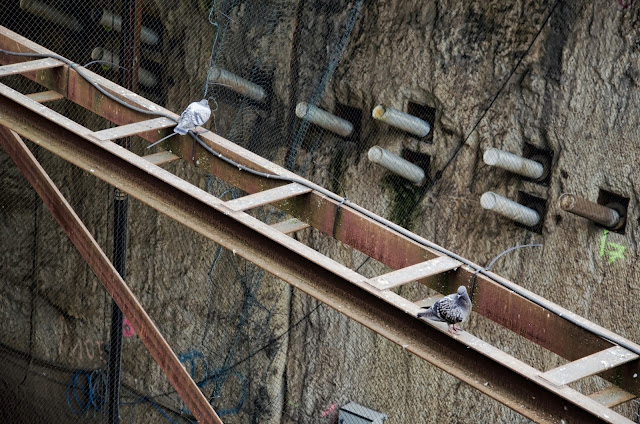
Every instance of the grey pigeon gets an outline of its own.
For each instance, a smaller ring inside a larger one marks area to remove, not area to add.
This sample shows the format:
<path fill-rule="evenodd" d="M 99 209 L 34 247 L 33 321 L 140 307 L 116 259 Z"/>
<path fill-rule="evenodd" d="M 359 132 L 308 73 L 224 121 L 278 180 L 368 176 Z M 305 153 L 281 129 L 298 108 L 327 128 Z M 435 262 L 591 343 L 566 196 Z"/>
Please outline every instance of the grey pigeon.
<path fill-rule="evenodd" d="M 176 134 L 185 135 L 190 130 L 207 122 L 210 118 L 211 114 L 211 110 L 207 99 L 203 99 L 202 101 L 190 103 L 182 113 L 175 128 L 173 129 L 173 133 L 163 138 L 148 146 L 147 148 L 150 148 L 170 137 Z"/>
<path fill-rule="evenodd" d="M 459 286 L 457 293 L 445 296 L 437 301 L 430 307 L 426 311 L 418 313 L 416 317 L 423 317 L 435 321 L 446 322 L 449 326 L 449 332 L 455 335 L 460 328 L 456 328 L 456 324 L 466 321 L 471 313 L 472 305 L 465 286 Z"/>

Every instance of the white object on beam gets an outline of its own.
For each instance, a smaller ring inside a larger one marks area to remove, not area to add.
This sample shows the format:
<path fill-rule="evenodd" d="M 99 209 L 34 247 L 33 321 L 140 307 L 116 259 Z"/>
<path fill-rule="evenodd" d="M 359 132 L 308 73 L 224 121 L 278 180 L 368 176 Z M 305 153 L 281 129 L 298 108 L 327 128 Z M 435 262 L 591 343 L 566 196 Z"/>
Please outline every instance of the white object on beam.
<path fill-rule="evenodd" d="M 347 137 L 351 135 L 353 131 L 353 126 L 351 122 L 336 116 L 322 109 L 304 102 L 301 102 L 297 104 L 295 111 L 297 118 L 306 119 L 313 124 L 342 136 Z"/>
<path fill-rule="evenodd" d="M 369 149 L 368 154 L 369 160 L 382 166 L 394 173 L 403 177 L 417 185 L 423 183 L 425 179 L 425 173 L 423 169 L 416 165 L 386 150 L 379 146 L 374 146 Z"/>
<path fill-rule="evenodd" d="M 64 13 L 55 8 L 36 0 L 21 0 L 20 5 L 21 9 L 54 23 L 65 27 L 75 31 L 82 31 L 82 26 L 75 17 Z"/>
<path fill-rule="evenodd" d="M 104 27 L 111 28 L 118 32 L 121 32 L 122 22 L 121 17 L 105 9 L 96 11 L 98 23 Z M 155 45 L 159 42 L 159 37 L 155 31 L 145 26 L 141 26 L 140 33 L 140 41 L 146 44 Z"/>
<path fill-rule="evenodd" d="M 486 192 L 481 196 L 480 203 L 483 208 L 497 213 L 522 224 L 528 226 L 536 226 L 540 221 L 540 215 L 534 210 L 504 197 L 492 192 Z"/>
<path fill-rule="evenodd" d="M 484 152 L 483 159 L 486 165 L 495 166 L 531 179 L 538 179 L 542 177 L 544 172 L 544 167 L 541 163 L 507 152 L 493 148 L 489 148 Z"/>
<path fill-rule="evenodd" d="M 236 92 L 251 99 L 259 102 L 264 100 L 266 97 L 266 93 L 263 87 L 260 86 L 228 71 L 218 67 L 212 67 L 208 73 L 208 83 L 216 83 L 227 86 Z"/>
<path fill-rule="evenodd" d="M 99 48 L 94 48 L 91 55 L 92 59 L 106 62 L 101 64 L 105 66 L 105 67 L 109 68 L 111 67 L 108 62 L 112 63 L 117 66 L 119 66 L 119 55 L 111 52 L 105 48 L 97 47 Z M 149 88 L 155 87 L 157 84 L 157 79 L 154 74 L 147 70 L 139 66 L 138 73 L 138 79 L 139 83 Z"/>
<path fill-rule="evenodd" d="M 431 128 L 429 123 L 419 118 L 391 107 L 387 107 L 379 103 L 372 111 L 372 117 L 395 127 L 420 137 L 424 137 L 429 134 Z"/>

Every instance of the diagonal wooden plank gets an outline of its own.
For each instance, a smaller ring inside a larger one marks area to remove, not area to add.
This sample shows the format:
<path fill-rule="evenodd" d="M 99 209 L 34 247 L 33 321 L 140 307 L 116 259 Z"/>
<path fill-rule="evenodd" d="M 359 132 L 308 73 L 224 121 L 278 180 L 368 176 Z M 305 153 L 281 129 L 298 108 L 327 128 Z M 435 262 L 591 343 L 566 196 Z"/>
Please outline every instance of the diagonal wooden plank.
<path fill-rule="evenodd" d="M 296 218 L 292 218 L 287 220 L 271 225 L 271 227 L 285 234 L 288 234 L 296 232 L 311 226 L 301 221 Z"/>
<path fill-rule="evenodd" d="M 616 386 L 612 386 L 597 392 L 590 394 L 588 397 L 596 401 L 609 408 L 619 405 L 637 397 L 633 394 L 628 392 Z"/>
<path fill-rule="evenodd" d="M 579 359 L 541 374 L 542 378 L 558 386 L 562 386 L 589 376 L 594 375 L 639 358 L 640 356 L 630 351 L 619 346 L 614 346 L 610 348 Z"/>
<path fill-rule="evenodd" d="M 176 122 L 164 117 L 156 118 L 129 124 L 106 129 L 94 132 L 94 136 L 101 140 L 112 140 L 130 136 L 145 132 L 162 129 L 175 126 Z"/>
<path fill-rule="evenodd" d="M 283 200 L 303 194 L 311 192 L 311 188 L 306 187 L 300 184 L 295 183 L 291 183 L 286 185 L 281 186 L 249 195 L 240 198 L 225 202 L 225 206 L 235 211 L 243 211 L 249 209 Z"/>
<path fill-rule="evenodd" d="M 144 156 L 142 158 L 156 165 L 162 165 L 179 159 L 181 158 L 168 151 L 163 151 Z"/>
<path fill-rule="evenodd" d="M 0 143 L 41 198 L 108 292 L 134 326 L 140 338 L 167 376 L 172 385 L 199 421 L 203 423 L 222 423 L 222 422 L 144 309 L 126 283 L 120 276 L 70 205 L 21 139 L 19 135 L 0 125 Z"/>
<path fill-rule="evenodd" d="M 44 103 L 57 100 L 66 98 L 61 94 L 55 91 L 50 90 L 48 91 L 38 92 L 36 93 L 28 94 L 27 97 L 40 103 Z"/>
<path fill-rule="evenodd" d="M 396 270 L 386 274 L 370 279 L 370 284 L 382 290 L 393 288 L 410 282 L 418 280 L 438 274 L 458 268 L 462 265 L 460 262 L 448 256 L 441 256 L 434 259 Z"/>
<path fill-rule="evenodd" d="M 58 60 L 50 58 L 46 58 L 42 59 L 39 59 L 22 62 L 9 65 L 0 66 L 0 77 L 11 75 L 18 74 L 40 70 L 53 68 L 63 66 L 64 64 Z"/>

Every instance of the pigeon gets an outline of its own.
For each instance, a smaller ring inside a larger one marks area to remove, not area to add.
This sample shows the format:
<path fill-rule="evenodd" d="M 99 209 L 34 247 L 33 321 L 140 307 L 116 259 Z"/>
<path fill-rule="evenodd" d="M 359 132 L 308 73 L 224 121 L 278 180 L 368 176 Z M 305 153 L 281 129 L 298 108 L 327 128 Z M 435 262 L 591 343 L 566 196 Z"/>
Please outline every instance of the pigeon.
<path fill-rule="evenodd" d="M 211 110 L 207 99 L 203 99 L 202 101 L 190 103 L 182 113 L 175 128 L 174 129 L 172 134 L 163 138 L 148 146 L 147 148 L 150 148 L 156 145 L 170 137 L 176 134 L 185 135 L 190 130 L 207 122 L 210 118 L 211 114 Z"/>
<path fill-rule="evenodd" d="M 456 335 L 459 328 L 456 328 L 456 324 L 466 321 L 471 313 L 472 305 L 465 286 L 459 286 L 457 293 L 451 294 L 444 297 L 435 302 L 431 307 L 428 307 L 426 311 L 418 313 L 416 317 L 423 317 L 435 321 L 446 322 L 449 326 L 449 332 Z"/>

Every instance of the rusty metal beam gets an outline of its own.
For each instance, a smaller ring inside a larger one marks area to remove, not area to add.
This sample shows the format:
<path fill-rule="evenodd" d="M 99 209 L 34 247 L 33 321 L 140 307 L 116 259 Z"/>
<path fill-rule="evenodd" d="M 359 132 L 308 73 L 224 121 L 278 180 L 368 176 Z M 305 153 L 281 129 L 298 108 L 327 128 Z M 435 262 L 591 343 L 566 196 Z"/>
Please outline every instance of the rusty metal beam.
<path fill-rule="evenodd" d="M 46 111 L 37 103 L 0 85 L 0 123 L 103 180 L 116 186 L 150 206 L 261 267 L 337 310 L 525 416 L 540 422 L 556 422 L 562 418 L 572 422 L 629 422 L 625 418 L 595 401 L 565 386 L 559 388 L 539 377 L 539 371 L 467 333 L 452 338 L 446 331 L 446 326 L 416 319 L 418 306 L 387 290 L 379 290 L 367 283 L 365 278 L 264 223 L 243 212 L 236 212 L 226 207 L 222 201 L 111 142 L 98 140 L 92 133 L 53 111 Z M 359 219 L 368 222 L 369 218 L 360 215 Z M 310 193 L 298 197 L 309 198 Z"/>
<path fill-rule="evenodd" d="M 120 276 L 70 205 L 22 140 L 19 135 L 0 125 L 0 143 L 35 190 L 86 261 L 105 288 L 131 322 L 140 338 L 182 399 L 201 423 L 222 423 L 222 422 L 144 309 L 126 283 Z"/>

